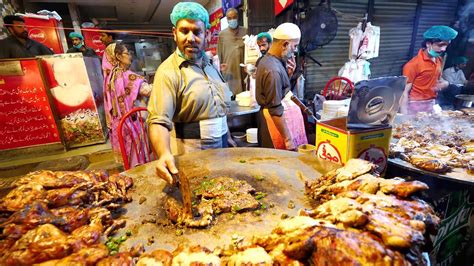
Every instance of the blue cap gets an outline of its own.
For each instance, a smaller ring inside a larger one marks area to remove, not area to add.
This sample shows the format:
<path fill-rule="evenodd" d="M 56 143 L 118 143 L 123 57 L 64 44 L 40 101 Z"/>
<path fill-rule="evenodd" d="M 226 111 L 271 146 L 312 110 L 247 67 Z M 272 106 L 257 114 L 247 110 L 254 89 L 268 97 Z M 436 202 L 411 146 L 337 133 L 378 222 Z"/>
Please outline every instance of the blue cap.
<path fill-rule="evenodd" d="M 270 34 L 267 32 L 262 32 L 258 34 L 257 37 L 257 41 L 262 39 L 265 38 L 266 38 L 269 43 L 270 43 L 272 42 L 272 38 Z"/>
<path fill-rule="evenodd" d="M 452 62 L 454 65 L 465 64 L 468 62 L 468 58 L 463 56 L 457 56 L 459 57 L 454 57 L 452 60 Z"/>
<path fill-rule="evenodd" d="M 200 20 L 204 23 L 206 28 L 210 28 L 209 19 L 209 15 L 207 11 L 203 6 L 198 3 L 190 2 L 180 2 L 175 5 L 170 15 L 170 19 L 173 25 L 176 26 L 178 21 L 182 19 Z"/>
<path fill-rule="evenodd" d="M 423 35 L 424 39 L 436 39 L 444 41 L 450 41 L 457 37 L 458 32 L 450 27 L 442 25 L 435 25 L 437 26 L 433 26 L 426 31 L 425 31 Z"/>
<path fill-rule="evenodd" d="M 78 38 L 82 40 L 84 40 L 84 38 L 82 34 L 76 32 L 72 32 L 69 34 L 69 38 Z"/>

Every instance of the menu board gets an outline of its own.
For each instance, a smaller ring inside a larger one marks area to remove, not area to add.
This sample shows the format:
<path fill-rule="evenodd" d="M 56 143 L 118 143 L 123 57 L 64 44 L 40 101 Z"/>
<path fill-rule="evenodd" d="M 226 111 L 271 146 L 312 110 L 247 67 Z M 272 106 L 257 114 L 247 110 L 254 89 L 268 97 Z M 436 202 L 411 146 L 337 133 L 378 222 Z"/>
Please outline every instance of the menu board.
<path fill-rule="evenodd" d="M 68 148 L 77 147 L 105 142 L 105 137 L 103 124 L 99 111 L 98 105 L 103 103 L 101 86 L 95 86 L 95 91 L 92 87 L 88 72 L 95 70 L 96 76 L 101 74 L 100 68 L 93 68 L 87 69 L 83 56 L 79 53 L 74 53 L 70 54 L 66 54 L 46 56 L 41 56 L 41 65 L 45 74 L 45 79 L 49 87 L 55 107 L 59 117 L 64 139 Z M 96 64 L 99 65 L 99 60 L 95 58 Z M 101 81 L 101 79 L 92 83 L 96 84 Z"/>
<path fill-rule="evenodd" d="M 27 59 L 19 61 L 0 61 L 0 150 L 4 150 L 57 143 L 61 143 L 60 137 L 47 95 L 36 59 Z"/>

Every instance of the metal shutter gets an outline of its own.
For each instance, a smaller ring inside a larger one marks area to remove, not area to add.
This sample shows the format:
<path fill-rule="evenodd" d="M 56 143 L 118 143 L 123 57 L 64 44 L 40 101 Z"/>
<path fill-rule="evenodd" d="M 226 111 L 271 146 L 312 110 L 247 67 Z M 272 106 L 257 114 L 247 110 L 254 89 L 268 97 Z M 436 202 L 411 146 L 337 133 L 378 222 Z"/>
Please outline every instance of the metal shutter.
<path fill-rule="evenodd" d="M 410 58 L 410 45 L 412 37 L 413 27 L 415 19 L 417 2 L 407 0 L 403 1 L 381 0 L 375 0 L 374 11 L 374 15 L 372 24 L 381 28 L 379 56 L 376 58 L 368 60 L 371 64 L 372 78 L 383 76 L 401 75 L 403 66 Z"/>
<path fill-rule="evenodd" d="M 305 98 L 312 98 L 314 94 L 322 90 L 326 84 L 332 77 L 336 76 L 339 70 L 348 59 L 349 39 L 348 33 L 350 29 L 356 26 L 360 19 L 362 19 L 367 11 L 368 0 L 333 0 L 331 3 L 331 7 L 337 11 L 338 25 L 338 31 L 335 39 L 327 45 L 310 52 L 309 54 L 321 63 L 324 66 L 320 67 L 309 59 L 307 59 Z M 312 6 L 319 4 L 319 1 L 311 1 Z"/>
<path fill-rule="evenodd" d="M 439 1 L 431 0 L 429 1 L 423 0 L 422 3 L 420 20 L 415 45 L 413 51 L 413 55 L 416 55 L 421 46 L 423 39 L 423 33 L 430 27 L 434 25 L 444 25 L 451 26 L 455 20 L 456 14 L 458 7 L 458 0 L 447 0 Z"/>

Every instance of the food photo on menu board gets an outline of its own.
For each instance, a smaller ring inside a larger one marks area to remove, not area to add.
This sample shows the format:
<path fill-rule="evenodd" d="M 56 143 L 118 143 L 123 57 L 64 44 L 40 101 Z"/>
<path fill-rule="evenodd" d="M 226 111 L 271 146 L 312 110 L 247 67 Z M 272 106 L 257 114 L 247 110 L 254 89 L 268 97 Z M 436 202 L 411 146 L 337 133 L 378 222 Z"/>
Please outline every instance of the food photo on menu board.
<path fill-rule="evenodd" d="M 59 118 L 65 141 L 68 147 L 76 147 L 105 142 L 105 136 L 99 113 L 94 94 L 88 75 L 84 59 L 81 54 L 60 54 L 62 55 L 46 56 L 40 57 L 45 75 Z"/>

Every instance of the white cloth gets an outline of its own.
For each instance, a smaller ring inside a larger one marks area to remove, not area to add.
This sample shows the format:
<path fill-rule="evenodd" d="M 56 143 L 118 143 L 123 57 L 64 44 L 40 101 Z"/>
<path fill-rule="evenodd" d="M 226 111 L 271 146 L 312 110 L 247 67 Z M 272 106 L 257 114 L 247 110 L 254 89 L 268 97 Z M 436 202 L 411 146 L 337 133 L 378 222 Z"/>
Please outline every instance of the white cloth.
<path fill-rule="evenodd" d="M 460 68 L 457 72 L 454 67 L 452 67 L 445 69 L 443 72 L 443 78 L 451 84 L 462 86 L 465 84 L 466 80 L 466 78 L 463 71 Z"/>
<path fill-rule="evenodd" d="M 339 70 L 338 75 L 339 76 L 347 78 L 353 82 L 354 84 L 359 81 L 363 80 L 367 80 L 369 79 L 371 74 L 370 67 L 370 62 L 367 61 L 363 59 L 358 59 L 356 60 L 352 59 L 344 64 L 344 66 Z"/>
<path fill-rule="evenodd" d="M 373 58 L 378 57 L 379 53 L 380 39 L 380 27 L 374 26 L 368 21 L 364 33 L 362 30 L 362 23 L 359 23 L 357 27 L 353 28 L 349 31 L 349 35 L 351 39 L 350 44 L 350 59 L 365 59 L 367 60 Z"/>

